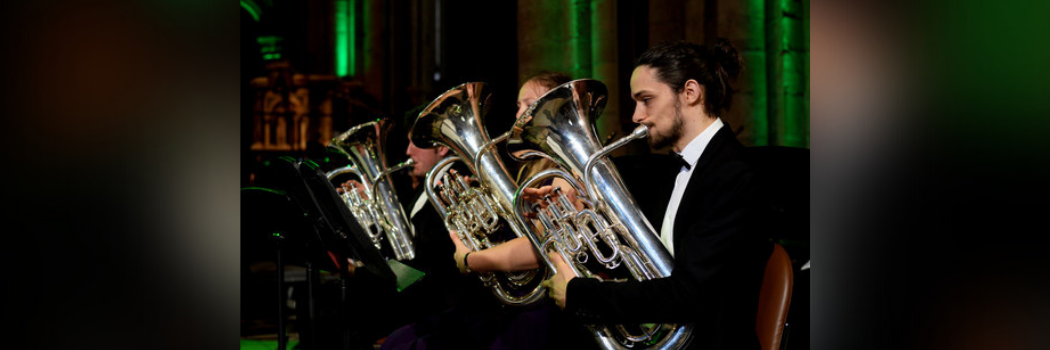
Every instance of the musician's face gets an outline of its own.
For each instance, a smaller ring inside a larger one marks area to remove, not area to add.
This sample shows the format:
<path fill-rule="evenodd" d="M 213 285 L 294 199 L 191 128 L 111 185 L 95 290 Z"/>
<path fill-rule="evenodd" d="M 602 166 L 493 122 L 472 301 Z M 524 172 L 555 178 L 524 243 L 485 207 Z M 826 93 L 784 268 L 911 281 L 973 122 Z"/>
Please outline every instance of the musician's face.
<path fill-rule="evenodd" d="M 656 69 L 649 66 L 642 65 L 636 68 L 633 73 L 630 81 L 632 97 L 636 101 L 636 106 L 632 120 L 649 128 L 650 135 L 648 139 L 650 144 L 654 148 L 662 148 L 676 143 L 681 136 L 684 122 L 679 94 L 674 92 L 670 86 L 658 80 L 656 76 Z"/>
<path fill-rule="evenodd" d="M 534 81 L 530 80 L 522 86 L 519 92 L 517 103 L 518 110 L 515 118 L 520 118 L 526 109 L 541 96 L 546 93 L 549 89 Z"/>
<path fill-rule="evenodd" d="M 410 141 L 407 149 L 406 150 L 406 154 L 416 162 L 414 167 L 411 172 L 411 175 L 417 177 L 424 177 L 435 164 L 447 154 L 447 148 L 441 147 L 437 147 L 429 149 L 418 148 Z"/>

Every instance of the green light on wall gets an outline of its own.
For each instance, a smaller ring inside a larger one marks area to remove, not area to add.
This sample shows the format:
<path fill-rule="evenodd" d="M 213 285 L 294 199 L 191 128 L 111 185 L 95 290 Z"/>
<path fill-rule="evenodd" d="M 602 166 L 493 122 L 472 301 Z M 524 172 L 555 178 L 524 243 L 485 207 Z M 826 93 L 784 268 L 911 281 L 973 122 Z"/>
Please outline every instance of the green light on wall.
<path fill-rule="evenodd" d="M 797 147 L 805 146 L 803 125 L 801 100 L 803 92 L 799 58 L 798 43 L 793 35 L 798 25 L 798 20 L 787 17 L 783 17 L 783 43 L 785 50 L 783 50 L 784 98 L 784 133 L 782 143 L 787 146 Z"/>
<path fill-rule="evenodd" d="M 240 6 L 244 9 L 253 17 L 254 21 L 259 22 L 260 18 L 261 9 L 254 2 L 250 1 L 240 0 Z"/>
<path fill-rule="evenodd" d="M 782 75 L 784 88 L 783 93 L 784 100 L 782 104 L 783 112 L 782 138 L 780 144 L 793 147 L 808 147 L 808 112 L 807 99 L 805 95 L 806 81 L 805 67 L 807 64 L 805 56 L 806 45 L 805 40 L 805 33 L 806 29 L 802 22 L 803 0 L 781 0 L 779 5 L 782 13 L 780 20 L 781 33 Z"/>
<path fill-rule="evenodd" d="M 754 146 L 767 145 L 798 147 L 808 147 L 809 141 L 808 73 L 808 27 L 804 24 L 805 10 L 809 0 L 769 0 L 761 1 L 753 0 L 751 6 L 766 6 L 761 12 L 765 17 L 761 23 L 751 24 L 755 28 L 765 28 L 755 31 L 764 36 L 764 70 L 752 71 L 752 76 L 765 75 L 765 77 L 755 79 L 756 89 L 755 106 L 765 106 L 757 109 L 753 118 L 754 132 Z M 764 89 L 763 93 L 756 92 Z"/>
<path fill-rule="evenodd" d="M 282 48 L 280 44 L 283 38 L 278 36 L 259 36 L 256 41 L 260 44 L 260 52 L 264 60 L 275 60 L 281 58 L 281 52 Z"/>
<path fill-rule="evenodd" d="M 574 43 L 573 61 L 572 74 L 578 78 L 591 76 L 591 26 L 590 1 L 586 0 L 576 0 L 571 3 L 570 29 L 569 40 Z"/>
<path fill-rule="evenodd" d="M 356 24 L 357 20 L 356 5 L 356 0 L 338 0 L 334 2 L 335 10 L 335 56 L 336 65 L 335 69 L 337 77 L 356 76 L 356 67 L 357 57 L 356 49 L 357 45 L 356 40 Z"/>
<path fill-rule="evenodd" d="M 348 73 L 349 58 L 348 39 L 348 25 L 349 21 L 348 16 L 348 0 L 338 0 L 334 2 L 335 10 L 335 59 L 336 63 L 335 72 L 337 77 L 345 77 Z"/>

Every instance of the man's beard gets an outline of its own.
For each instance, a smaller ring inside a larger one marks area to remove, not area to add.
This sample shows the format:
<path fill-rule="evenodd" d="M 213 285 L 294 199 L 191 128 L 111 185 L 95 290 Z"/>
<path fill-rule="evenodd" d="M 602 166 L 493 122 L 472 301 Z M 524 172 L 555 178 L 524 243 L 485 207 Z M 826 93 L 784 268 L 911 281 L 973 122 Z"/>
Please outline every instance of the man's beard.
<path fill-rule="evenodd" d="M 669 134 L 667 135 L 662 135 L 658 133 L 651 133 L 649 140 L 650 146 L 655 149 L 663 148 L 677 142 L 681 136 L 684 122 L 682 116 L 680 103 L 677 100 L 674 106 L 674 116 Z"/>

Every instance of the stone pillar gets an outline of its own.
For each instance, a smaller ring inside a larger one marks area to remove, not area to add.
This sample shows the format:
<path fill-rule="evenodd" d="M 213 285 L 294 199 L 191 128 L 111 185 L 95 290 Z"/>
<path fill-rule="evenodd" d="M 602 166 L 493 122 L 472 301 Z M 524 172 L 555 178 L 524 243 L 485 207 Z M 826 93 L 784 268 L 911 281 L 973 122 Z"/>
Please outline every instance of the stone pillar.
<path fill-rule="evenodd" d="M 609 93 L 605 110 L 596 121 L 597 136 L 604 145 L 610 137 L 614 139 L 623 136 L 619 96 L 620 82 L 618 71 L 619 65 L 618 55 L 617 8 L 617 0 L 591 0 L 591 7 L 591 78 L 601 81 L 607 86 Z"/>
<path fill-rule="evenodd" d="M 604 83 L 609 90 L 605 110 L 596 121 L 597 137 L 603 142 L 622 136 L 620 101 L 618 94 L 620 83 L 618 71 L 619 55 L 617 40 L 617 0 L 574 0 L 568 3 L 560 1 L 522 1 L 518 3 L 519 85 L 530 75 L 542 70 L 563 72 L 575 79 L 595 79 Z M 552 14 L 565 14 L 560 16 Z"/>
<path fill-rule="evenodd" d="M 679 40 L 684 38 L 685 25 L 684 0 L 668 0 L 664 1 L 649 1 L 649 46 L 651 47 L 662 42 L 670 40 Z"/>
<path fill-rule="evenodd" d="M 559 1 L 519 1 L 517 26 L 519 63 L 518 82 L 519 88 L 527 77 L 539 71 L 558 71 L 571 74 L 571 54 L 567 54 L 565 46 L 567 39 L 565 35 L 568 25 L 566 18 L 569 12 L 563 3 Z M 567 14 L 562 17 L 555 14 Z"/>
<path fill-rule="evenodd" d="M 385 2 L 381 0 L 358 0 L 363 2 L 360 17 L 362 32 L 358 34 L 363 40 L 362 49 L 359 56 L 363 58 L 363 68 L 357 72 L 362 81 L 365 93 L 376 99 L 379 106 L 383 106 L 385 102 L 384 98 L 386 85 L 384 81 L 387 58 L 386 43 L 385 38 L 387 38 L 386 27 Z M 354 116 L 355 121 L 362 116 Z"/>
<path fill-rule="evenodd" d="M 784 108 L 785 112 L 783 134 L 778 139 L 780 145 L 795 147 L 809 147 L 809 98 L 808 94 L 809 68 L 808 26 L 806 22 L 808 15 L 808 0 L 785 0 L 780 2 L 783 7 L 781 11 L 782 15 L 779 19 L 783 27 L 782 41 L 784 46 L 782 51 L 784 89 L 783 94 L 785 99 Z"/>
<path fill-rule="evenodd" d="M 434 90 L 434 74 L 436 69 L 435 50 L 435 3 L 430 0 L 413 0 L 411 8 L 411 14 L 413 30 L 411 36 L 411 78 L 408 89 L 409 97 L 409 103 L 414 106 L 429 102 L 427 93 Z"/>
<path fill-rule="evenodd" d="M 781 53 L 784 48 L 783 38 L 784 28 L 780 19 L 782 15 L 782 8 L 779 0 L 765 0 L 765 17 L 763 24 L 765 29 L 766 63 L 765 68 L 766 72 L 767 96 L 766 100 L 767 132 L 765 141 L 767 145 L 777 145 L 782 138 L 785 124 L 784 115 L 784 107 L 785 103 L 784 94 L 783 57 Z"/>
<path fill-rule="evenodd" d="M 707 41 L 706 34 L 706 29 L 707 21 L 705 9 L 709 2 L 714 2 L 714 0 L 705 1 L 703 0 L 685 0 L 683 6 L 683 11 L 685 20 L 683 37 L 686 41 L 699 44 L 703 44 Z"/>
<path fill-rule="evenodd" d="M 570 7 L 566 12 L 566 20 L 569 25 L 565 34 L 566 39 L 564 51 L 567 55 L 570 61 L 570 69 L 569 73 L 575 78 L 592 78 L 592 51 L 591 0 L 572 0 L 569 5 Z"/>
<path fill-rule="evenodd" d="M 307 57 L 303 71 L 318 74 L 334 74 L 335 62 L 335 33 L 333 29 L 335 25 L 334 2 L 308 2 L 305 6 L 307 10 L 307 18 L 311 19 L 307 24 L 306 49 Z"/>
<path fill-rule="evenodd" d="M 768 128 L 766 123 L 768 107 L 767 100 L 767 84 L 766 41 L 764 21 L 765 17 L 765 0 L 751 0 L 747 1 L 720 1 L 717 6 L 718 29 L 717 36 L 727 38 L 738 51 L 744 60 L 744 69 L 734 83 L 734 95 L 731 101 L 731 108 L 722 116 L 738 134 L 738 138 L 745 146 L 762 146 L 768 144 Z"/>
<path fill-rule="evenodd" d="M 806 37 L 808 30 L 804 27 L 805 5 L 803 0 L 765 0 L 765 33 L 767 106 L 766 144 L 771 145 L 798 147 L 808 147 L 808 132 L 809 128 L 808 109 L 808 49 Z M 756 138 L 755 142 L 760 144 L 761 140 Z"/>
<path fill-rule="evenodd" d="M 713 8 L 717 6 L 717 0 L 667 0 L 649 2 L 649 40 L 650 46 L 666 41 L 683 40 L 698 44 L 703 44 L 710 40 L 707 36 L 708 28 L 715 27 L 708 23 L 711 19 L 706 17 L 708 8 Z"/>

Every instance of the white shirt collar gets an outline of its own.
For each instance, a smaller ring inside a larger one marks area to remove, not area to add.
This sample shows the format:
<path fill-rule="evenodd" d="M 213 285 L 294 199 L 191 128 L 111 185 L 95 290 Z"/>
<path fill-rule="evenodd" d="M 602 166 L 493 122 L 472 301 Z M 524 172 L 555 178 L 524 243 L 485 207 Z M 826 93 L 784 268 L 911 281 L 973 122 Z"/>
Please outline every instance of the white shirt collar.
<path fill-rule="evenodd" d="M 706 147 L 720 128 L 724 125 L 720 118 L 716 118 L 716 120 L 697 136 L 679 153 L 688 164 L 689 162 L 689 168 L 682 167 L 679 172 L 676 178 L 674 187 L 666 209 L 663 224 L 661 228 L 661 233 L 660 240 L 671 255 L 675 255 L 673 240 L 674 235 L 673 226 L 685 189 L 691 176 L 692 171 L 695 170 L 700 157 Z"/>
<path fill-rule="evenodd" d="M 706 147 L 720 128 L 724 125 L 720 118 L 715 118 L 717 119 L 696 137 L 679 153 L 685 161 L 689 163 L 691 169 L 695 169 L 697 163 L 701 155 Z"/>
<path fill-rule="evenodd" d="M 410 214 L 410 218 L 414 218 L 414 217 L 424 206 L 427 203 L 428 199 L 425 191 L 419 195 L 416 200 L 414 204 Z"/>

